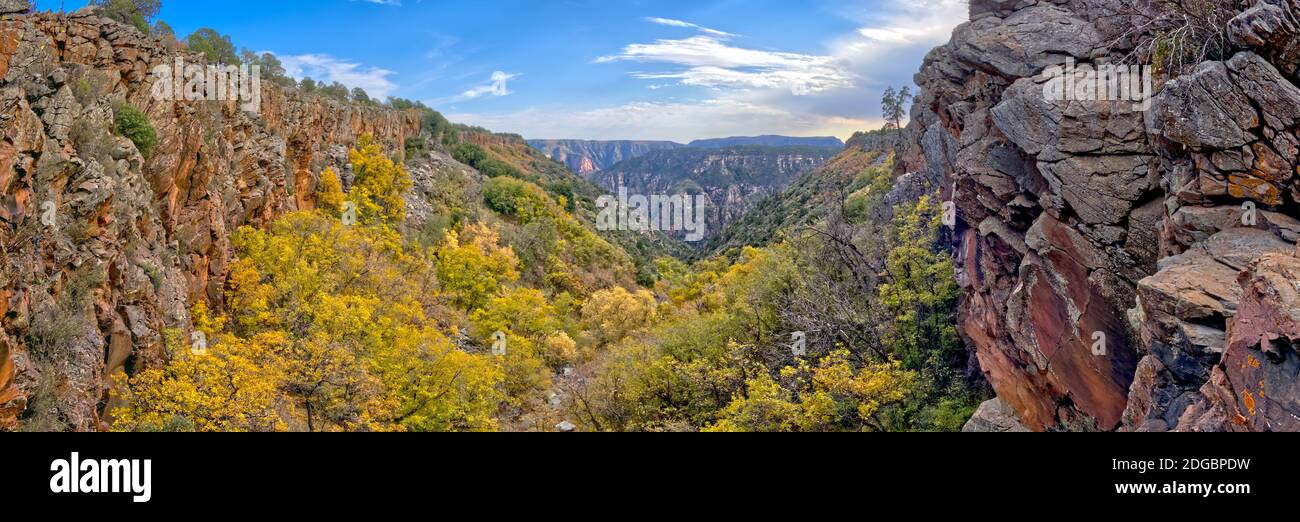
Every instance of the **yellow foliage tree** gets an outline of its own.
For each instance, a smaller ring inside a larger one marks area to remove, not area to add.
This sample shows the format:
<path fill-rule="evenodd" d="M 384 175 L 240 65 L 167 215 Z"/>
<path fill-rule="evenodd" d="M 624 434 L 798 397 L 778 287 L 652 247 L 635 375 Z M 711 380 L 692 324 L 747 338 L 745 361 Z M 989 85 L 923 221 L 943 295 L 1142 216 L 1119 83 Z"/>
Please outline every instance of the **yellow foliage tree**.
<path fill-rule="evenodd" d="M 321 173 L 316 195 L 317 208 L 327 215 L 335 217 L 341 216 L 343 209 L 343 203 L 346 197 L 342 190 L 341 180 L 332 168 L 328 168 Z"/>
<path fill-rule="evenodd" d="M 506 373 L 491 357 L 458 351 L 426 314 L 438 306 L 434 260 L 422 248 L 408 249 L 399 235 L 385 223 L 344 227 L 337 218 L 318 212 L 297 212 L 282 217 L 267 230 L 242 227 L 232 240 L 237 256 L 227 282 L 230 319 L 208 317 L 205 307 L 196 307 L 193 323 L 213 338 L 221 338 L 203 357 L 176 350 L 168 367 L 144 372 L 131 379 L 128 403 L 117 423 L 118 429 L 145 429 L 167 425 L 174 418 L 186 419 L 200 430 L 308 430 L 312 431 L 445 430 L 496 430 L 495 416 L 504 400 Z"/>
<path fill-rule="evenodd" d="M 616 287 L 595 292 L 582 307 L 582 315 L 585 326 L 603 343 L 616 342 L 634 332 L 655 323 L 657 315 L 657 301 L 652 293 L 643 289 L 633 293 L 621 287 Z"/>
<path fill-rule="evenodd" d="M 519 261 L 511 248 L 499 246 L 499 237 L 495 231 L 483 224 L 468 225 L 461 234 L 453 230 L 448 232 L 437 252 L 437 274 L 443 290 L 451 293 L 456 304 L 464 309 L 473 311 L 485 306 L 490 298 L 501 293 L 503 285 L 517 282 Z"/>
<path fill-rule="evenodd" d="M 767 371 L 746 382 L 746 394 L 738 394 L 720 414 L 720 420 L 704 430 L 718 432 L 784 431 L 857 431 L 879 429 L 873 417 L 885 406 L 902 402 L 913 392 L 918 380 L 917 373 L 903 369 L 901 363 L 893 360 L 856 367 L 850 361 L 848 350 L 838 350 L 821 359 L 816 365 L 803 360 L 798 366 L 782 368 L 780 379 L 791 384 L 782 387 Z"/>
<path fill-rule="evenodd" d="M 232 270 L 229 298 L 237 333 L 248 336 L 267 330 L 286 332 L 291 341 L 282 360 L 285 378 L 282 388 L 297 400 L 310 430 L 489 429 L 499 397 L 492 383 L 501 381 L 500 372 L 487 362 L 456 351 L 424 313 L 436 303 L 433 261 L 420 252 L 406 250 L 399 235 L 385 225 L 345 227 L 337 220 L 314 213 L 295 213 L 282 218 L 267 232 L 246 228 L 236 234 L 235 245 L 241 257 Z"/>
<path fill-rule="evenodd" d="M 195 350 L 178 328 L 167 332 L 165 345 L 172 362 L 164 368 L 150 368 L 138 373 L 126 381 L 123 407 L 112 410 L 115 431 L 205 431 L 210 432 L 279 431 L 287 429 L 277 410 L 280 405 L 277 387 L 281 378 L 279 365 L 275 363 L 276 355 L 288 343 L 282 334 L 268 333 L 246 340 L 230 336 L 212 339 L 201 352 Z"/>
<path fill-rule="evenodd" d="M 356 178 L 347 199 L 357 205 L 358 216 L 361 223 L 371 225 L 380 223 L 395 226 L 404 221 L 406 213 L 406 202 L 403 195 L 412 187 L 411 178 L 403 166 L 397 164 L 385 154 L 381 146 L 372 135 L 363 135 L 359 141 L 357 148 L 350 152 L 349 157 Z"/>

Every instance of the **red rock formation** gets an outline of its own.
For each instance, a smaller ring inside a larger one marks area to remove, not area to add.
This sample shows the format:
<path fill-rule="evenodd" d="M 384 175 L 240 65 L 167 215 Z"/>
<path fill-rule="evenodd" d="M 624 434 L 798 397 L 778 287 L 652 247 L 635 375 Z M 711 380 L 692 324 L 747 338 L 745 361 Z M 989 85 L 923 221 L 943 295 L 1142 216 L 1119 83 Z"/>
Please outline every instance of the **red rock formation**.
<path fill-rule="evenodd" d="M 1297 82 L 1300 9 L 1295 2 L 1222 2 L 1207 20 L 1149 12 L 1179 7 L 1173 4 L 1144 5 L 1142 13 L 1128 2 L 972 0 L 971 21 L 957 28 L 950 43 L 931 52 L 916 81 L 922 87 L 908 132 L 910 148 L 899 155 L 902 171 L 924 172 L 949 187 L 959 215 L 956 253 L 964 294 L 959 325 L 1001 400 L 1031 429 L 1169 430 L 1174 429 L 1293 429 L 1298 393 L 1290 317 L 1298 306 L 1276 284 L 1299 238 L 1300 93 Z M 1050 99 L 1044 89 L 1046 68 L 1062 64 L 1152 63 L 1156 29 L 1131 22 L 1139 18 L 1186 21 L 1222 31 L 1228 47 L 1206 54 L 1216 60 L 1178 68 L 1172 77 L 1159 77 L 1149 111 L 1130 102 Z"/>

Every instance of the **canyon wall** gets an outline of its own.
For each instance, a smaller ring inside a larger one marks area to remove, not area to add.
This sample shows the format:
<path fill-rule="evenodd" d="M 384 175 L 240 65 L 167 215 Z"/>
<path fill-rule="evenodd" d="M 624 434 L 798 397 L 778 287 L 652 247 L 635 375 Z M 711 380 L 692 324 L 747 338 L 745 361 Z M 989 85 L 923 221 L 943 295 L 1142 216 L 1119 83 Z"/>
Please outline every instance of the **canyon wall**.
<path fill-rule="evenodd" d="M 189 334 L 189 302 L 222 302 L 225 277 L 232 258 L 229 236 L 241 226 L 264 226 L 288 211 L 311 208 L 319 171 L 333 166 L 348 183 L 347 151 L 362 134 L 371 134 L 394 151 L 419 129 L 419 114 L 336 102 L 263 83 L 260 113 L 241 112 L 236 102 L 180 102 L 160 100 L 151 95 L 152 69 L 182 56 L 188 63 L 204 63 L 202 55 L 184 55 L 128 26 L 89 14 L 26 14 L 25 2 L 3 1 L 0 10 L 0 172 L 0 429 L 103 430 L 114 376 L 162 362 L 166 333 Z M 146 159 L 130 140 L 114 135 L 114 107 L 122 103 L 141 109 L 156 130 L 159 144 Z"/>
<path fill-rule="evenodd" d="M 954 249 L 964 295 L 958 325 L 1002 402 L 983 410 L 1000 414 L 1006 406 L 1031 430 L 1300 430 L 1300 364 L 1293 343 L 1300 338 L 1296 243 L 1300 236 L 1300 184 L 1296 183 L 1300 118 L 1297 1 L 1217 2 L 1186 8 L 1160 1 L 1078 0 L 971 0 L 971 20 L 956 29 L 949 43 L 930 52 L 916 80 L 920 88 L 899 169 L 941 178 L 959 214 Z M 1156 64 L 1149 108 L 1128 100 L 1090 101 L 1084 90 L 1063 99 L 1044 87 L 1049 67 Z M 1186 61 L 1170 60 L 1169 53 L 1192 41 L 1198 48 Z M 1193 30 L 1165 31 L 1175 23 L 1188 23 Z M 1178 33 L 1200 36 L 1171 42 Z"/>
<path fill-rule="evenodd" d="M 624 188 L 631 195 L 667 195 L 683 193 L 707 196 L 705 219 L 708 238 L 719 233 L 729 224 L 744 216 L 765 199 L 779 194 L 797 179 L 816 170 L 835 158 L 839 150 L 829 148 L 744 146 L 727 148 L 691 148 L 653 151 L 643 156 L 625 161 L 589 176 L 590 181 L 613 194 Z M 674 234 L 680 238 L 685 236 L 679 232 Z"/>
<path fill-rule="evenodd" d="M 643 156 L 657 150 L 670 150 L 686 147 L 677 143 L 665 141 L 627 141 L 555 140 L 528 140 L 529 145 L 543 152 L 547 157 L 564 164 L 572 171 L 581 175 L 587 176 L 606 169 L 623 161 Z"/>

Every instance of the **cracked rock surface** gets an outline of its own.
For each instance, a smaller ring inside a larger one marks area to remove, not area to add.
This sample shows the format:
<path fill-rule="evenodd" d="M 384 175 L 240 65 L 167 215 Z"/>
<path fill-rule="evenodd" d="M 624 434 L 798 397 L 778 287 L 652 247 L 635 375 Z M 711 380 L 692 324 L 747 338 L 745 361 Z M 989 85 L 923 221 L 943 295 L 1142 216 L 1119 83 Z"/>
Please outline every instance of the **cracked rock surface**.
<path fill-rule="evenodd" d="M 1052 66 L 1154 63 L 1159 34 L 1144 30 L 1142 21 L 1177 17 L 1172 7 L 1112 0 L 972 0 L 970 21 L 954 31 L 951 42 L 930 52 L 915 82 L 923 88 L 913 108 L 908 150 L 899 154 L 901 171 L 941 173 L 960 214 L 954 251 L 964 292 L 958 325 L 1005 407 L 1030 430 L 1300 430 L 1300 372 L 1296 243 L 1300 236 L 1300 75 L 1300 8 L 1295 0 L 1216 3 L 1226 48 L 1204 60 L 1156 72 L 1148 110 L 1129 100 L 1048 97 L 1046 70 Z"/>

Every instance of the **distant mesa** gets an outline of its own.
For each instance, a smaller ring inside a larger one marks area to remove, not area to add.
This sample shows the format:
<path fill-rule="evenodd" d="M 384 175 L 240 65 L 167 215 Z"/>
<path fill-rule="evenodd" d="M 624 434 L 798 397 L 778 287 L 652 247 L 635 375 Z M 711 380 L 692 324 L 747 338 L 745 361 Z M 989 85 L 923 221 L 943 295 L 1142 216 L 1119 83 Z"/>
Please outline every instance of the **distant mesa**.
<path fill-rule="evenodd" d="M 733 137 L 716 139 L 698 140 L 692 142 L 687 146 L 699 148 L 721 148 L 743 146 L 791 147 L 805 147 L 828 148 L 838 150 L 844 148 L 845 143 L 837 137 L 793 137 L 770 135 L 753 137 Z"/>
<path fill-rule="evenodd" d="M 752 137 L 734 137 L 693 141 L 687 145 L 670 141 L 600 140 L 545 139 L 527 140 L 529 145 L 542 152 L 551 159 L 564 164 L 572 171 L 587 177 L 591 174 L 606 170 L 620 162 L 641 157 L 655 151 L 688 148 L 727 148 L 745 146 L 825 148 L 839 150 L 845 147 L 845 143 L 836 137 L 794 137 L 768 135 Z"/>
<path fill-rule="evenodd" d="M 685 148 L 682 144 L 665 141 L 634 141 L 630 140 L 610 141 L 576 140 L 528 140 L 528 144 L 542 152 L 551 159 L 564 164 L 572 171 L 585 176 L 608 168 L 622 161 L 643 156 L 653 151 Z"/>

